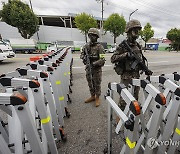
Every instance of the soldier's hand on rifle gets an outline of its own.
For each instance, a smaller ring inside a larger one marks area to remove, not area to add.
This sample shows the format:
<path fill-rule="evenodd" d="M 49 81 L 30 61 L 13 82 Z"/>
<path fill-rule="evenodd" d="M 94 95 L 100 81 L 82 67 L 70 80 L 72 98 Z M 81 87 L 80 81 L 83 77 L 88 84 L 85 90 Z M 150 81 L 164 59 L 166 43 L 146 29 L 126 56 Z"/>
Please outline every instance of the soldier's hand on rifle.
<path fill-rule="evenodd" d="M 87 61 L 86 57 L 85 57 L 81 60 L 83 60 L 83 64 L 86 65 Z"/>
<path fill-rule="evenodd" d="M 135 57 L 131 54 L 133 53 L 127 52 L 127 58 L 131 60 Z"/>
<path fill-rule="evenodd" d="M 100 58 L 98 56 L 94 55 L 90 55 L 90 60 L 98 60 Z"/>
<path fill-rule="evenodd" d="M 149 75 L 148 76 L 153 74 L 154 73 L 150 70 L 146 71 L 145 70 L 145 75 Z"/>

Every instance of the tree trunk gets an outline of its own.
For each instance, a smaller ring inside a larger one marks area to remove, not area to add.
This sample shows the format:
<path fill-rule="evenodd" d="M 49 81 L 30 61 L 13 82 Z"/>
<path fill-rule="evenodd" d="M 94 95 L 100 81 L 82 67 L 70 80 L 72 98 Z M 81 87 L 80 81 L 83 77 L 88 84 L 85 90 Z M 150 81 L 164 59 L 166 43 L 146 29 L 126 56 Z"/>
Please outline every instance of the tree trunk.
<path fill-rule="evenodd" d="M 179 51 L 180 45 L 178 42 L 177 53 Z"/>
<path fill-rule="evenodd" d="M 87 44 L 87 33 L 85 33 L 85 40 Z"/>
<path fill-rule="evenodd" d="M 144 52 L 146 52 L 146 41 L 145 43 Z"/>
<path fill-rule="evenodd" d="M 24 39 L 27 39 L 28 37 L 28 36 L 25 32 L 20 30 L 19 28 L 18 30 L 19 32 Z"/>
<path fill-rule="evenodd" d="M 116 36 L 114 36 L 114 44 L 116 44 Z"/>

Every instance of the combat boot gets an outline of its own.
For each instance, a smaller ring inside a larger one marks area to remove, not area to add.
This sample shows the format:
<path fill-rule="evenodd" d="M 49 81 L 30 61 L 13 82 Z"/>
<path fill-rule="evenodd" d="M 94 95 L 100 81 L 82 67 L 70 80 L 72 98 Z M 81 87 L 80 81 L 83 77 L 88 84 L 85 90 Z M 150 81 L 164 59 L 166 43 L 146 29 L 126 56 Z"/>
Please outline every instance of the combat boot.
<path fill-rule="evenodd" d="M 95 101 L 95 96 L 91 96 L 91 97 L 85 100 L 85 103 L 89 103 L 93 101 Z"/>
<path fill-rule="evenodd" d="M 119 116 L 117 116 L 116 119 L 116 124 L 118 124 L 120 120 Z"/>
<path fill-rule="evenodd" d="M 95 105 L 97 108 L 100 104 L 100 98 L 98 97 L 96 97 L 95 101 Z"/>

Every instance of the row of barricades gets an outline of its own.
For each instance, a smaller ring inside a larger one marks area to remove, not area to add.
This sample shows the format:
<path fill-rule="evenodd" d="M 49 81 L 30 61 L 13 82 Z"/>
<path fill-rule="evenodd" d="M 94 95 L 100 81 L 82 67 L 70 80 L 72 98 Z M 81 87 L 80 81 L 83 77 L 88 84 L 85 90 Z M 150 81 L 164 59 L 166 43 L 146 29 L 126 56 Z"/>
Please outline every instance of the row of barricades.
<path fill-rule="evenodd" d="M 0 109 L 4 111 L 7 116 L 7 123 L 0 117 L 0 153 L 5 154 L 15 153 L 16 154 L 32 153 L 37 154 L 45 154 L 49 153 L 56 154 L 58 153 L 57 143 L 62 141 L 66 141 L 66 135 L 64 132 L 64 118 L 65 116 L 69 117 L 70 115 L 67 102 L 71 102 L 69 94 L 73 91 L 71 90 L 72 80 L 72 65 L 73 61 L 71 52 L 70 48 L 65 48 L 53 53 L 47 54 L 43 57 L 39 57 L 31 58 L 32 61 L 25 66 L 14 71 L 6 74 L 1 75 L 0 80 L 0 87 L 2 87 L 4 91 L 3 93 L 0 93 Z"/>
<path fill-rule="evenodd" d="M 123 146 L 120 152 L 122 154 L 137 154 L 143 151 L 144 154 L 166 154 L 173 154 L 180 149 L 180 88 L 179 84 L 180 80 L 180 76 L 177 72 L 172 74 L 164 74 L 160 76 L 148 76 L 145 80 L 137 79 L 133 79 L 129 87 L 126 87 L 122 84 L 113 83 L 109 83 L 108 88 L 106 99 L 108 106 L 108 147 L 106 152 L 109 154 L 112 153 L 112 132 L 113 110 L 120 119 L 119 123 L 116 126 L 115 131 L 118 135 L 119 132 L 123 133 L 124 137 L 123 136 L 124 141 Z M 122 111 L 114 100 L 114 93 L 118 93 L 123 99 L 126 103 L 125 111 Z M 140 90 L 144 93 L 141 95 L 141 101 L 138 101 L 132 96 L 135 86 L 140 87 Z"/>

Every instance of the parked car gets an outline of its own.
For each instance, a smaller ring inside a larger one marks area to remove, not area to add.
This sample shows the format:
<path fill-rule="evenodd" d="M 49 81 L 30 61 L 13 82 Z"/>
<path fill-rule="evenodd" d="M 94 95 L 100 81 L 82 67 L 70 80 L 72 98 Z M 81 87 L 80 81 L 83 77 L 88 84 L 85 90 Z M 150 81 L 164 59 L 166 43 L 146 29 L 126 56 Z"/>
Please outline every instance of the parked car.
<path fill-rule="evenodd" d="M 116 51 L 116 46 L 115 45 L 111 45 L 110 50 L 109 48 L 109 53 L 114 53 L 115 49 Z"/>
<path fill-rule="evenodd" d="M 57 43 L 51 43 L 47 48 L 46 50 L 48 53 L 51 52 L 56 52 L 58 50 Z"/>
<path fill-rule="evenodd" d="M 0 49 L 1 53 L 4 53 L 5 54 L 7 58 L 11 58 L 15 57 L 15 53 L 13 51 L 12 47 L 7 43 L 2 40 L 0 40 Z"/>
<path fill-rule="evenodd" d="M 6 59 L 7 59 L 7 57 L 5 53 L 1 51 L 3 50 L 0 49 L 0 62 L 1 62 Z"/>
<path fill-rule="evenodd" d="M 108 51 L 107 42 L 100 42 L 100 43 L 103 47 L 105 52 L 107 52 Z"/>

